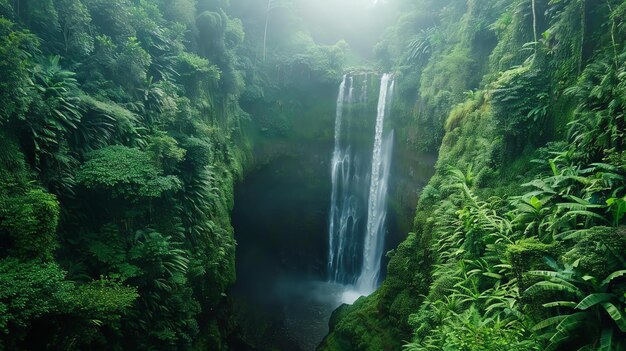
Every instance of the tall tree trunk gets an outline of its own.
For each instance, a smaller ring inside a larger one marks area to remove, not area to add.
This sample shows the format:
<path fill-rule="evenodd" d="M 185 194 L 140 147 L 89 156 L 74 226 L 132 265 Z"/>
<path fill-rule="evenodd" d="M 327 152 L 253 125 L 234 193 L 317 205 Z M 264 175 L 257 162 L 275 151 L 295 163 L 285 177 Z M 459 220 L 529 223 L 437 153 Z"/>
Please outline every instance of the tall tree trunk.
<path fill-rule="evenodd" d="M 20 14 L 21 8 L 21 0 L 16 0 L 14 3 L 15 11 L 17 19 L 20 19 L 21 17 L 21 12 Z"/>
<path fill-rule="evenodd" d="M 580 49 L 579 56 L 578 75 L 580 75 L 582 71 L 582 69 L 584 58 L 584 50 L 586 30 L 586 0 L 581 0 L 581 28 Z"/>
<path fill-rule="evenodd" d="M 537 24 L 536 5 L 536 0 L 531 0 L 532 9 L 533 25 L 533 33 L 535 45 L 535 53 L 537 50 L 538 35 L 537 30 Z"/>
<path fill-rule="evenodd" d="M 615 70 L 619 69 L 619 61 L 615 36 L 616 24 L 615 19 L 613 16 L 613 9 L 611 5 L 610 0 L 606 0 L 607 5 L 609 9 L 609 19 L 610 19 L 612 23 L 611 28 L 611 35 L 612 45 L 614 54 L 614 58 Z"/>
<path fill-rule="evenodd" d="M 271 4 L 272 0 L 268 0 L 266 12 L 266 19 L 264 32 L 263 49 L 263 62 L 267 61 L 266 60 L 266 46 L 268 29 Z"/>

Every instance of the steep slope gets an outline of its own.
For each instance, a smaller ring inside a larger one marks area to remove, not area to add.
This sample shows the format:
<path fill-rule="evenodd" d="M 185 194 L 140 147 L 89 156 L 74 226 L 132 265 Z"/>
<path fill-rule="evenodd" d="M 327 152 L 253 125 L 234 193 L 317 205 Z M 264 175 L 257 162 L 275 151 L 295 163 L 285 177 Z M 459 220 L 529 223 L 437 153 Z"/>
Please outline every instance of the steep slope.
<path fill-rule="evenodd" d="M 232 183 L 241 176 L 247 150 L 239 123 L 245 115 L 236 102 L 242 88 L 241 66 L 235 54 L 243 39 L 241 24 L 213 1 L 150 2 L 78 0 L 74 1 L 49 1 L 1 2 L 2 110 L 1 118 L 3 163 L 1 228 L 3 265 L 1 281 L 12 288 L 2 290 L 2 346 L 7 349 L 60 348 L 103 348 L 219 349 L 222 342 L 223 297 L 226 287 L 234 282 L 234 241 L 229 215 L 232 204 Z M 33 305 L 33 311 L 24 311 L 24 305 Z M 19 281 L 12 276 L 23 271 Z"/>
<path fill-rule="evenodd" d="M 407 88 L 406 105 L 416 104 L 412 116 L 431 133 L 442 130 L 437 172 L 422 193 L 416 212 L 414 232 L 392 255 L 386 280 L 375 294 L 336 311 L 331 321 L 331 331 L 319 350 L 398 350 L 404 345 L 410 350 L 452 349 L 457 350 L 566 350 L 584 347 L 621 350 L 625 329 L 623 324 L 625 248 L 623 200 L 626 179 L 623 137 L 625 129 L 623 110 L 624 46 L 623 4 L 613 1 L 599 3 L 567 1 L 500 1 L 486 5 L 475 1 L 421 2 L 412 6 L 379 46 L 382 58 L 402 72 Z M 425 148 L 439 142 L 437 136 L 423 143 Z M 402 40 L 410 28 L 415 37 Z"/>
<path fill-rule="evenodd" d="M 341 74 L 347 49 L 343 44 L 318 46 L 300 24 L 295 9 L 279 6 L 266 10 L 267 1 L 229 3 L 221 0 L 74 0 L 0 1 L 0 213 L 0 349 L 223 349 L 242 346 L 227 290 L 235 281 L 235 240 L 230 218 L 234 197 L 234 186 L 250 169 L 292 152 L 296 140 L 323 137 L 326 105 L 320 103 Z M 272 28 L 266 32 L 258 24 L 271 20 Z M 309 102 L 301 98 L 316 89 Z M 312 106 L 307 113 L 300 113 L 303 105 Z"/>

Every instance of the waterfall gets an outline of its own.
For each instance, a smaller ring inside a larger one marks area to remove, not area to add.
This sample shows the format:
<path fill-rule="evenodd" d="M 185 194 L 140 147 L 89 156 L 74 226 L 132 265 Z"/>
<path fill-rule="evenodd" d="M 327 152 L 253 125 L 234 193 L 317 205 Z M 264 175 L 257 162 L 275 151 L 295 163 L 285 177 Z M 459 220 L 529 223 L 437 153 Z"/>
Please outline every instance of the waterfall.
<path fill-rule="evenodd" d="M 332 183 L 331 202 L 329 232 L 329 251 L 328 268 L 331 279 L 336 281 L 338 274 L 338 265 L 336 261 L 336 257 L 337 251 L 335 247 L 338 246 L 339 239 L 335 234 L 335 228 L 337 225 L 337 213 L 339 209 L 337 204 L 338 188 L 338 174 L 340 165 L 342 160 L 341 143 L 341 128 L 343 113 L 343 107 L 345 100 L 345 91 L 347 75 L 344 75 L 339 90 L 336 106 L 336 113 L 334 133 L 334 149 L 332 159 L 332 168 L 331 175 Z"/>
<path fill-rule="evenodd" d="M 367 96 L 368 82 L 369 74 L 367 73 L 365 73 L 364 77 L 364 81 L 361 90 L 359 100 L 360 103 L 367 103 Z"/>
<path fill-rule="evenodd" d="M 378 283 L 382 255 L 384 247 L 387 190 L 390 168 L 393 139 L 393 131 L 384 135 L 384 122 L 388 103 L 391 99 L 394 83 L 390 74 L 384 74 L 381 79 L 379 97 L 374 130 L 374 142 L 373 149 L 367 149 L 362 141 L 364 126 L 371 125 L 367 120 L 368 86 L 369 74 L 355 76 L 346 74 L 340 84 L 336 108 L 334 144 L 331 173 L 332 187 L 329 223 L 329 241 L 328 272 L 330 281 L 350 286 L 356 286 L 358 295 L 368 294 L 374 291 Z M 369 158 L 371 154 L 371 165 L 363 166 L 359 160 Z M 355 138 L 353 129 L 357 129 Z"/>
<path fill-rule="evenodd" d="M 352 75 L 350 78 L 349 89 L 349 91 L 347 101 L 349 105 L 353 100 L 354 88 L 354 78 Z"/>
<path fill-rule="evenodd" d="M 329 233 L 329 253 L 328 268 L 331 281 L 346 284 L 353 284 L 356 280 L 355 275 L 358 270 L 359 245 L 358 234 L 359 225 L 363 216 L 361 208 L 364 207 L 360 189 L 363 188 L 363 181 L 365 177 L 362 173 L 359 155 L 349 143 L 350 123 L 344 124 L 344 106 L 354 103 L 353 97 L 355 81 L 353 77 L 344 76 L 338 93 L 335 126 L 335 143 L 332 161 L 332 185 Z M 347 139 L 345 145 L 342 142 L 343 138 Z"/>
<path fill-rule="evenodd" d="M 361 273 L 357 282 L 357 290 L 368 295 L 375 290 L 379 278 L 381 261 L 384 245 L 387 189 L 390 170 L 391 156 L 393 141 L 393 131 L 383 140 L 383 133 L 387 104 L 391 89 L 394 85 L 389 74 L 384 74 L 381 81 L 375 131 L 374 147 L 372 159 L 372 168 L 370 184 L 366 232 Z"/>

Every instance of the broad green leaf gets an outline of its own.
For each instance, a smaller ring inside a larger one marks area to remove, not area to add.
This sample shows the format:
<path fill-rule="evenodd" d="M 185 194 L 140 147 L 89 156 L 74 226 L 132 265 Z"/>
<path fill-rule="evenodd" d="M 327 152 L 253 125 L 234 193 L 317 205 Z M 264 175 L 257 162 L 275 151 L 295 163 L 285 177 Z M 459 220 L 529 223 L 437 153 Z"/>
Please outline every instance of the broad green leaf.
<path fill-rule="evenodd" d="M 481 274 L 484 276 L 485 276 L 496 279 L 502 279 L 502 275 L 495 273 L 490 272 L 486 272 Z"/>
<path fill-rule="evenodd" d="M 526 289 L 525 294 L 531 294 L 544 291 L 549 292 L 564 292 L 571 293 L 575 295 L 580 295 L 581 293 L 579 289 L 575 287 L 569 286 L 561 283 L 557 283 L 548 281 L 543 281 L 537 283 Z"/>
<path fill-rule="evenodd" d="M 555 307 L 566 307 L 575 308 L 577 305 L 577 303 L 572 301 L 556 301 L 554 302 L 546 303 L 541 306 L 548 308 Z"/>
<path fill-rule="evenodd" d="M 613 349 L 613 329 L 608 328 L 603 330 L 600 339 L 600 346 L 598 350 L 599 351 L 612 351 Z"/>
<path fill-rule="evenodd" d="M 561 322 L 568 316 L 557 316 L 548 318 L 540 322 L 533 326 L 532 330 L 537 331 Z"/>
<path fill-rule="evenodd" d="M 610 284 L 613 279 L 626 275 L 626 270 L 620 270 L 615 272 L 614 272 L 607 277 L 607 278 L 602 281 L 602 285 L 606 285 Z"/>
<path fill-rule="evenodd" d="M 576 216 L 578 215 L 586 217 L 592 217 L 600 220 L 607 223 L 609 222 L 607 219 L 600 215 L 590 211 L 582 210 L 575 210 L 573 211 L 569 211 L 565 214 L 568 216 Z"/>
<path fill-rule="evenodd" d="M 550 338 L 551 344 L 557 346 L 563 341 L 569 339 L 571 335 L 574 331 L 587 317 L 587 313 L 583 312 L 580 312 L 565 316 L 564 316 L 563 320 L 558 324 L 556 328 L 557 332 Z"/>
<path fill-rule="evenodd" d="M 576 307 L 576 309 L 585 310 L 600 303 L 606 302 L 609 301 L 615 297 L 615 295 L 614 294 L 604 293 L 595 293 L 597 294 L 592 294 L 584 298 Z"/>
<path fill-rule="evenodd" d="M 626 322 L 623 317 L 623 313 L 613 304 L 609 302 L 606 302 L 602 304 L 602 305 L 606 311 L 616 323 L 618 327 L 622 332 L 626 332 Z"/>
<path fill-rule="evenodd" d="M 529 201 L 529 204 L 534 208 L 538 210 L 539 209 L 543 206 L 543 204 L 537 197 L 533 196 Z"/>

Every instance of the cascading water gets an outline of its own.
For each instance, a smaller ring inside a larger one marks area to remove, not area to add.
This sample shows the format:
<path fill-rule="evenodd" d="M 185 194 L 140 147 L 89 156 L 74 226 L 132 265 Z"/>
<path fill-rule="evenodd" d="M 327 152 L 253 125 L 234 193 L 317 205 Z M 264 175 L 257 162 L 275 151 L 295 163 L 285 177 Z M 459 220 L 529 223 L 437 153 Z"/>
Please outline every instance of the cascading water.
<path fill-rule="evenodd" d="M 338 210 L 337 200 L 338 192 L 338 176 L 341 159 L 341 146 L 340 141 L 342 117 L 343 113 L 343 108 L 345 97 L 346 76 L 345 74 L 340 85 L 337 101 L 334 137 L 334 148 L 333 152 L 331 176 L 332 182 L 331 203 L 329 233 L 329 248 L 328 269 L 330 277 L 332 281 L 337 281 L 339 270 L 336 258 L 338 253 L 336 247 L 340 238 L 335 235 L 336 233 L 335 229 L 337 225 L 336 219 Z"/>
<path fill-rule="evenodd" d="M 344 104 L 352 105 L 354 88 L 354 77 L 345 76 L 339 88 L 335 126 L 335 143 L 332 161 L 332 186 L 329 234 L 329 255 L 328 268 L 331 281 L 343 284 L 353 284 L 355 280 L 355 275 L 358 271 L 359 244 L 358 235 L 364 199 L 362 195 L 363 180 L 367 177 L 361 173 L 360 158 L 349 143 L 342 144 L 342 135 L 347 139 L 350 132 L 350 124 L 343 130 Z"/>
<path fill-rule="evenodd" d="M 367 93 L 369 74 L 367 73 L 365 73 L 364 78 L 364 82 L 361 88 L 361 90 L 359 100 L 360 103 L 367 103 L 368 101 Z"/>
<path fill-rule="evenodd" d="M 372 169 L 370 185 L 367 223 L 361 273 L 357 282 L 357 290 L 368 295 L 375 290 L 379 277 L 382 253 L 384 248 L 385 224 L 387 209 L 386 203 L 388 182 L 390 170 L 391 156 L 393 141 L 393 131 L 383 140 L 384 121 L 389 93 L 394 84 L 389 74 L 384 74 L 381 83 L 377 113 L 374 147 L 372 161 Z"/>
<path fill-rule="evenodd" d="M 335 125 L 335 142 L 332 160 L 332 186 L 329 231 L 329 250 L 328 269 L 330 281 L 357 289 L 343 302 L 351 302 L 360 295 L 367 295 L 374 291 L 377 285 L 380 273 L 381 260 L 384 247 L 387 190 L 393 141 L 393 131 L 384 135 L 384 122 L 394 83 L 390 74 L 384 74 L 381 79 L 379 97 L 374 130 L 374 148 L 368 150 L 362 139 L 363 129 L 353 133 L 352 129 L 368 124 L 363 107 L 359 110 L 357 105 L 362 107 L 368 104 L 368 86 L 371 75 L 366 74 L 357 76 L 349 75 L 344 76 L 339 89 Z M 369 158 L 371 154 L 371 163 L 369 168 L 362 167 L 360 160 Z M 361 84 L 358 98 L 353 97 L 357 84 Z M 358 123 L 350 123 L 358 117 Z M 348 109 L 346 114 L 345 108 L 347 104 Z"/>

